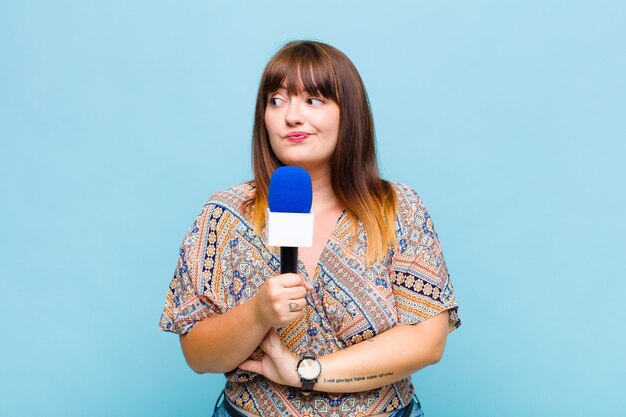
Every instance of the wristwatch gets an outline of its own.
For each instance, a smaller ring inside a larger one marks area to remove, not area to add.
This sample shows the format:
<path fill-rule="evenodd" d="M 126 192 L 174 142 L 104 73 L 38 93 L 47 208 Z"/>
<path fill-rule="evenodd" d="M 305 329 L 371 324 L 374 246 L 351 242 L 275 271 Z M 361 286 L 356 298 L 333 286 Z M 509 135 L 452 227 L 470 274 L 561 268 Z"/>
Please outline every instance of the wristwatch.
<path fill-rule="evenodd" d="M 301 380 L 302 384 L 301 390 L 304 395 L 309 395 L 312 391 L 314 386 L 317 382 L 317 380 L 321 372 L 321 365 L 314 354 L 306 352 L 298 362 L 296 370 Z"/>

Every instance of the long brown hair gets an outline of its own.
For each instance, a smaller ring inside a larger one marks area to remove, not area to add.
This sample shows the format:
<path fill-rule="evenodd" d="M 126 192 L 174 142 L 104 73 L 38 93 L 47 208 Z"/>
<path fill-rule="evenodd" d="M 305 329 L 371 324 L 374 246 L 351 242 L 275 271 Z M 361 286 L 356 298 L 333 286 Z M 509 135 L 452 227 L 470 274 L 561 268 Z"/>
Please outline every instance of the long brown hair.
<path fill-rule="evenodd" d="M 360 219 L 367 235 L 367 249 L 366 258 L 369 263 L 384 257 L 390 245 L 396 245 L 395 230 L 397 199 L 391 184 L 380 178 L 375 151 L 375 133 L 369 102 L 361 77 L 352 62 L 340 51 L 330 45 L 313 41 L 294 41 L 286 44 L 271 58 L 262 75 L 257 97 L 253 131 L 252 160 L 256 186 L 256 194 L 247 201 L 246 207 L 254 206 L 252 218 L 255 230 L 260 233 L 265 226 L 265 216 L 270 178 L 275 169 L 284 165 L 276 156 L 271 147 L 265 123 L 265 111 L 268 101 L 268 95 L 283 87 L 291 95 L 302 91 L 334 100 L 340 107 L 340 119 L 337 145 L 331 160 L 331 184 L 336 195 L 352 221 L 354 238 Z"/>

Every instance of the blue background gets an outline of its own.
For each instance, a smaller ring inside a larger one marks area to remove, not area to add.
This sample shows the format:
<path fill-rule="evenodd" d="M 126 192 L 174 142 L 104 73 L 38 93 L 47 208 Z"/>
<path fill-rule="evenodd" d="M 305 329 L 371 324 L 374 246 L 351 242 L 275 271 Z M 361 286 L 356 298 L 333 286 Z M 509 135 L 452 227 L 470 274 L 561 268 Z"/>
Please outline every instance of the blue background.
<path fill-rule="evenodd" d="M 269 57 L 288 39 L 324 40 L 347 53 L 360 71 L 369 93 L 376 124 L 380 164 L 384 177 L 413 186 L 423 198 L 435 222 L 456 290 L 463 326 L 450 335 L 443 361 L 414 375 L 413 379 L 426 416 L 623 416 L 626 409 L 625 307 L 625 205 L 626 1 L 340 1 L 204 2 L 144 1 L 71 2 L 0 1 L 0 254 L 2 258 L 0 313 L 4 323 L 0 348 L 0 414 L 8 416 L 208 416 L 224 382 L 223 375 L 197 375 L 186 366 L 176 337 L 156 328 L 183 236 L 210 193 L 250 179 L 250 142 L 254 100 L 260 75 Z"/>

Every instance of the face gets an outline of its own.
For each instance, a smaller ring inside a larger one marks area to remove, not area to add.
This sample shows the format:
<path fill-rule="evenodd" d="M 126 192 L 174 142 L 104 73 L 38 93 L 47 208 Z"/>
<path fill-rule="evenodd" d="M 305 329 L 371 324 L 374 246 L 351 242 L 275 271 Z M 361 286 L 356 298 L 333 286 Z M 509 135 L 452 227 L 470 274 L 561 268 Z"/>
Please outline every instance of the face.
<path fill-rule="evenodd" d="M 309 171 L 330 170 L 330 159 L 337 145 L 339 129 L 340 111 L 338 104 L 332 100 L 302 92 L 295 95 L 289 95 L 286 89 L 282 88 L 269 95 L 265 113 L 265 123 L 273 151 L 283 164 L 301 167 Z"/>

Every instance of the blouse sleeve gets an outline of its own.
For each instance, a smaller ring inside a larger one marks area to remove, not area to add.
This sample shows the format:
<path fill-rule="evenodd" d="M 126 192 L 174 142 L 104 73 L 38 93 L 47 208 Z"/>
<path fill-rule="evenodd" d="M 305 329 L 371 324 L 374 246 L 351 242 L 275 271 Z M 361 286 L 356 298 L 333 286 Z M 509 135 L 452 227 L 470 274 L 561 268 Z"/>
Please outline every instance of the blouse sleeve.
<path fill-rule="evenodd" d="M 216 231 L 222 209 L 211 204 L 206 204 L 185 236 L 180 249 L 178 262 L 166 295 L 165 304 L 161 316 L 159 326 L 162 330 L 180 334 L 185 334 L 197 323 L 208 317 L 220 314 L 227 310 L 219 278 L 221 271 L 219 263 L 219 252 L 217 246 Z"/>
<path fill-rule="evenodd" d="M 452 284 L 436 232 L 429 214 L 418 195 L 412 189 L 405 187 L 399 198 L 398 224 L 397 233 L 399 248 L 393 259 L 392 287 L 396 302 L 399 324 L 415 324 L 435 316 L 444 311 L 449 310 L 449 332 L 455 330 L 461 323 L 458 313 L 458 309 Z"/>

